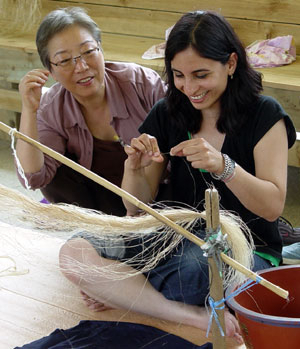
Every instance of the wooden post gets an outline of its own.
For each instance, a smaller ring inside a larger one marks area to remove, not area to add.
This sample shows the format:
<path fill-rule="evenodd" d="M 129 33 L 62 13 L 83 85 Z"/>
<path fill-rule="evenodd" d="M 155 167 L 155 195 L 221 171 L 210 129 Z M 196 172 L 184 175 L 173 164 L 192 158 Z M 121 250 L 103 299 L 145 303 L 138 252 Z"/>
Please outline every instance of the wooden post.
<path fill-rule="evenodd" d="M 211 229 L 216 230 L 220 226 L 219 213 L 219 204 L 218 193 L 216 189 L 207 189 L 205 192 L 206 216 L 207 216 L 206 223 L 207 229 Z M 218 301 L 223 299 L 224 295 L 223 288 L 223 279 L 222 275 L 220 275 L 218 267 L 215 261 L 212 257 L 208 257 L 209 269 L 210 291 L 210 296 L 214 301 Z M 212 325 L 211 329 L 212 335 L 213 348 L 220 349 L 226 348 L 225 337 L 221 335 L 220 330 L 214 318 L 213 319 Z M 216 310 L 218 317 L 219 322 L 225 334 L 225 328 L 224 309 L 220 310 Z"/>

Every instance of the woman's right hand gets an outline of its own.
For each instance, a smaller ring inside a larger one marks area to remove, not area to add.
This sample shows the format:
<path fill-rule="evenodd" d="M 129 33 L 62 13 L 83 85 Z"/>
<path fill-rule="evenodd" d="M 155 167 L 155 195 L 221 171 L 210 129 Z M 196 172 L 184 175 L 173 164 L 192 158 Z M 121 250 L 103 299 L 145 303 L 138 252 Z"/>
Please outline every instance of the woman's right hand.
<path fill-rule="evenodd" d="M 48 70 L 44 69 L 35 69 L 28 72 L 21 80 L 19 86 L 19 91 L 21 95 L 22 101 L 22 109 L 30 112 L 35 113 L 39 107 L 41 97 L 42 93 L 42 88 L 47 81 L 50 74 Z"/>
<path fill-rule="evenodd" d="M 138 170 L 146 167 L 150 165 L 152 161 L 157 162 L 163 162 L 164 159 L 160 152 L 156 138 L 147 134 L 143 134 L 138 137 L 131 140 L 130 146 L 125 146 L 125 151 L 129 158 L 126 161 L 126 167 L 132 170 Z"/>

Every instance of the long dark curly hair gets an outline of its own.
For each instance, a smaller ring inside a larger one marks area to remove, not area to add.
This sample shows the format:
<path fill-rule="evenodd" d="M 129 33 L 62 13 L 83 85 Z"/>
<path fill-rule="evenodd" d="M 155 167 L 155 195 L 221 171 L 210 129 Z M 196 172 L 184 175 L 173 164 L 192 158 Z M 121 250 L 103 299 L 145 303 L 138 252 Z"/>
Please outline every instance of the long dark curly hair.
<path fill-rule="evenodd" d="M 182 16 L 174 26 L 170 33 L 166 43 L 165 56 L 165 70 L 166 80 L 168 84 L 168 90 L 166 95 L 168 108 L 170 115 L 180 127 L 184 127 L 190 132 L 195 133 L 200 130 L 202 119 L 202 113 L 194 108 L 187 97 L 175 87 L 174 82 L 173 72 L 171 68 L 171 62 L 176 54 L 190 47 L 197 51 L 201 57 L 211 59 L 226 64 L 234 51 L 237 56 L 237 64 L 233 79 L 229 78 L 226 89 L 221 97 L 221 112 L 217 124 L 217 128 L 219 132 L 231 135 L 235 134 L 245 121 L 251 114 L 251 108 L 257 99 L 262 89 L 262 81 L 261 74 L 253 69 L 248 62 L 246 53 L 243 45 L 231 26 L 221 15 L 212 11 L 197 11 L 195 12 L 190 12 Z"/>

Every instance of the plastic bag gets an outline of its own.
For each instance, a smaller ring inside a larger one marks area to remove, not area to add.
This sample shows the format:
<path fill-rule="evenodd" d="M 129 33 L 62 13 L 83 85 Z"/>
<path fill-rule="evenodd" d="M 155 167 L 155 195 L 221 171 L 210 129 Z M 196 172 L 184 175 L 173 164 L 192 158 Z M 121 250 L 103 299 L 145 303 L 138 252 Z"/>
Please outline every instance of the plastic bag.
<path fill-rule="evenodd" d="M 165 50 L 166 42 L 170 32 L 172 30 L 173 26 L 170 26 L 165 32 L 165 42 L 155 45 L 154 45 L 147 50 L 147 52 L 146 50 L 142 56 L 143 59 L 152 60 L 150 59 L 164 58 L 164 54 Z"/>
<path fill-rule="evenodd" d="M 265 40 L 259 40 L 254 42 L 246 47 L 246 51 L 250 65 L 255 68 L 263 68 L 280 66 L 284 65 L 289 64 L 296 60 L 296 49 L 293 37 L 294 36 L 288 35 Z"/>

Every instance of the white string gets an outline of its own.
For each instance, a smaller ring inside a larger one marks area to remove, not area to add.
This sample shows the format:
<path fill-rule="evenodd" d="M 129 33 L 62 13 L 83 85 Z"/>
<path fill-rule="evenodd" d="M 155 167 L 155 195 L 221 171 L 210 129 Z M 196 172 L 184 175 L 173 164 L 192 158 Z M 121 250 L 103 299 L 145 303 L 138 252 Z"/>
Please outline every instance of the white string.
<path fill-rule="evenodd" d="M 14 157 L 16 162 L 18 172 L 24 181 L 26 189 L 31 189 L 30 184 L 29 186 L 28 181 L 25 175 L 25 173 L 19 160 L 17 156 L 17 154 L 14 146 L 15 140 L 14 134 L 16 130 L 15 128 L 11 128 L 9 132 L 9 134 L 11 137 L 11 147 L 13 154 Z"/>
<path fill-rule="evenodd" d="M 7 276 L 13 276 L 24 275 L 29 273 L 29 270 L 27 269 L 22 270 L 18 271 L 17 270 L 16 263 L 13 258 L 12 258 L 8 256 L 0 256 L 0 258 L 10 259 L 8 260 L 12 261 L 13 265 L 10 266 L 5 269 L 1 270 L 0 271 L 0 277 Z"/>

